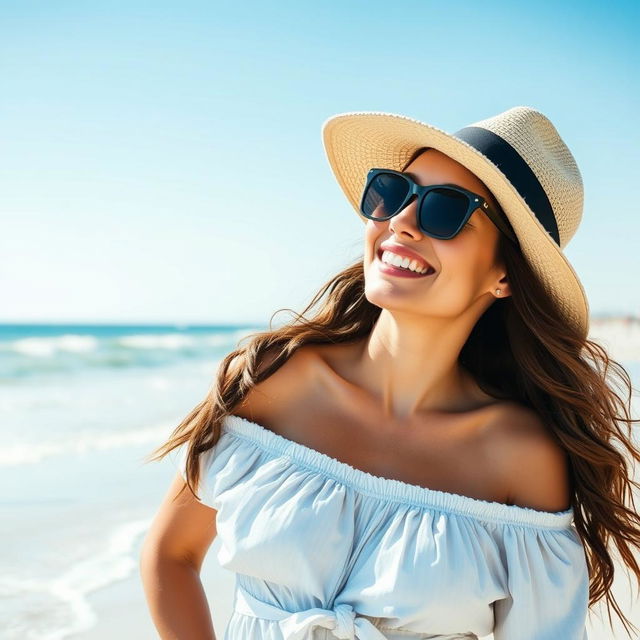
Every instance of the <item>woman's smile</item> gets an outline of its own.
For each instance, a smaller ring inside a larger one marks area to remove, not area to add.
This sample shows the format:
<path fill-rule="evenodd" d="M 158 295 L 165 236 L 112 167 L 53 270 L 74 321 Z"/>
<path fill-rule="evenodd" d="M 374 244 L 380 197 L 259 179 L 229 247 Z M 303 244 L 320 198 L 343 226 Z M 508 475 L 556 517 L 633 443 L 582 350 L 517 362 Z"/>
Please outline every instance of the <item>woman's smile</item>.
<path fill-rule="evenodd" d="M 425 278 L 434 275 L 436 271 L 432 268 L 429 268 L 426 273 L 419 273 L 406 268 L 386 263 L 382 261 L 380 255 L 376 254 L 374 262 L 381 273 L 399 277 L 412 278 Z"/>

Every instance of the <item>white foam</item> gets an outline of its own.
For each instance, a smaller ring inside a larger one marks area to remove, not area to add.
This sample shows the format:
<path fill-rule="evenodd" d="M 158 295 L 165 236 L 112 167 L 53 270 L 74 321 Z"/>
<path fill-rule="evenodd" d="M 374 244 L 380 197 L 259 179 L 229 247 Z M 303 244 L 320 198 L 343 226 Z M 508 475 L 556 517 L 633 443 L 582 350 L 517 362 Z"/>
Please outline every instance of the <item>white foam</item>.
<path fill-rule="evenodd" d="M 159 444 L 158 440 L 167 437 L 173 427 L 178 424 L 180 420 L 170 423 L 164 423 L 149 427 L 125 431 L 108 433 L 100 432 L 80 432 L 69 438 L 46 442 L 28 442 L 6 443 L 0 450 L 0 466 L 17 466 L 25 464 L 35 464 L 46 458 L 59 455 L 82 454 L 92 451 L 101 451 L 134 445 L 151 444 Z"/>
<path fill-rule="evenodd" d="M 61 640 L 75 634 L 87 631 L 97 624 L 97 617 L 87 598 L 90 593 L 125 579 L 138 569 L 138 561 L 133 552 L 138 537 L 147 531 L 153 519 L 147 518 L 122 524 L 110 535 L 105 549 L 72 566 L 63 574 L 52 580 L 34 580 L 5 574 L 0 575 L 0 595 L 20 600 L 23 604 L 24 613 L 16 610 L 4 631 L 11 633 L 10 637 L 35 638 L 39 640 Z M 40 612 L 38 625 L 43 627 L 36 636 L 29 602 Z"/>
<path fill-rule="evenodd" d="M 204 343 L 211 346 L 224 346 L 230 342 L 230 337 L 222 334 L 213 335 L 204 337 L 203 340 Z"/>
<path fill-rule="evenodd" d="M 71 334 L 67 334 L 55 337 L 33 337 L 18 339 L 14 341 L 2 344 L 0 347 L 6 350 L 11 350 L 20 354 L 32 357 L 50 357 L 55 355 L 60 352 L 81 353 L 85 353 L 93 351 L 97 348 L 99 343 L 98 339 L 92 336 L 87 336 Z"/>
<path fill-rule="evenodd" d="M 134 349 L 161 349 L 176 350 L 194 345 L 193 337 L 180 334 L 140 334 L 120 337 L 115 342 L 123 346 Z"/>

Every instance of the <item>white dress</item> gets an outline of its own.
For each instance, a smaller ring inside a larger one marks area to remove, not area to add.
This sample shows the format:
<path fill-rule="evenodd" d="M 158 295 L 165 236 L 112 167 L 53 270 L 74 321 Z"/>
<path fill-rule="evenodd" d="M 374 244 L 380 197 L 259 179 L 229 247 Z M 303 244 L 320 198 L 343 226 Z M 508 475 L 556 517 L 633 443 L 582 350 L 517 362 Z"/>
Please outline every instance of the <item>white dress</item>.
<path fill-rule="evenodd" d="M 236 573 L 233 611 L 222 640 L 363 640 L 474 639 L 493 633 L 495 640 L 586 640 L 589 580 L 584 549 L 572 520 L 573 510 L 552 513 L 435 490 L 371 474 L 281 436 L 256 423 L 232 414 L 223 420 L 221 438 L 213 448 L 200 456 L 202 478 L 197 491 L 202 503 L 217 510 L 216 527 L 221 542 L 217 556 L 220 565 Z M 179 467 L 184 477 L 185 444 L 179 454 Z"/>

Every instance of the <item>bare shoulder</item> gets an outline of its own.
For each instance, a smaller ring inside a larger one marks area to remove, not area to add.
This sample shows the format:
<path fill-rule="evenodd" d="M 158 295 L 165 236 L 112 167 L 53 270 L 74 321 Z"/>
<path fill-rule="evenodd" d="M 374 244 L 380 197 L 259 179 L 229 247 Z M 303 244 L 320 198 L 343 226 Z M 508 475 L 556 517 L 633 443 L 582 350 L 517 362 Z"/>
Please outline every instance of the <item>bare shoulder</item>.
<path fill-rule="evenodd" d="M 571 487 L 567 453 L 535 410 L 513 402 L 506 402 L 492 408 L 491 415 L 483 429 L 482 436 L 484 459 L 499 475 L 508 496 L 507 503 L 539 510 L 553 512 L 564 511 L 570 507 Z"/>
<path fill-rule="evenodd" d="M 312 348 L 305 345 L 297 350 L 280 366 L 266 378 L 255 385 L 248 393 L 240 404 L 233 409 L 232 413 L 264 425 L 270 424 L 277 420 L 277 413 L 290 405 L 299 396 L 301 391 L 309 382 L 317 356 Z M 278 356 L 277 351 L 271 350 L 264 354 L 257 368 L 258 372 L 263 372 L 271 366 Z"/>

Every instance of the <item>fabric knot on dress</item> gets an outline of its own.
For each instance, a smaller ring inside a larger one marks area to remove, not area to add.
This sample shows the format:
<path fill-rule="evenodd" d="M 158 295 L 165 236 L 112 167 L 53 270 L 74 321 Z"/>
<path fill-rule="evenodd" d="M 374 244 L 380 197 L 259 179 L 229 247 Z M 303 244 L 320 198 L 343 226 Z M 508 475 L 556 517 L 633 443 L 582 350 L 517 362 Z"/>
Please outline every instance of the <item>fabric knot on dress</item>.
<path fill-rule="evenodd" d="M 346 603 L 342 603 L 335 606 L 334 610 L 336 617 L 336 626 L 333 630 L 334 635 L 341 640 L 355 640 L 355 612 L 350 604 Z"/>
<path fill-rule="evenodd" d="M 262 601 L 243 589 L 238 589 L 236 593 L 235 610 L 240 613 L 265 619 L 277 621 L 283 636 L 287 640 L 312 640 L 314 627 L 329 629 L 338 640 L 387 640 L 386 636 L 368 619 L 358 615 L 350 603 L 337 603 L 333 609 L 312 608 L 296 612 L 289 612 L 273 604 Z"/>
<path fill-rule="evenodd" d="M 314 608 L 290 614 L 278 622 L 284 637 L 288 640 L 307 640 L 313 637 L 312 633 L 313 627 L 321 627 L 331 630 L 333 635 L 340 640 L 386 640 L 386 636 L 368 619 L 357 615 L 352 606 L 347 603 L 339 603 L 332 609 Z"/>

